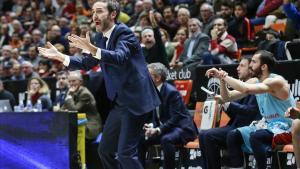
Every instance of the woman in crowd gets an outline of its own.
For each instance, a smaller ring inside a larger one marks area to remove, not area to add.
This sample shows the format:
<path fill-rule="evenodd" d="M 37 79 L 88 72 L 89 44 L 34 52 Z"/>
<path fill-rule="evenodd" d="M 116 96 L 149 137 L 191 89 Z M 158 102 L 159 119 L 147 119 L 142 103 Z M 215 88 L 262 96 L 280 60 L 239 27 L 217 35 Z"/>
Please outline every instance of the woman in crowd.
<path fill-rule="evenodd" d="M 52 102 L 49 95 L 50 93 L 49 88 L 45 81 L 38 77 L 33 77 L 28 81 L 27 88 L 27 94 L 28 92 L 27 100 L 27 104 L 31 102 L 33 108 L 37 108 L 37 107 L 39 103 L 40 102 L 42 106 L 42 110 L 44 111 L 48 111 L 52 109 Z M 30 111 L 32 110 L 27 110 Z"/>

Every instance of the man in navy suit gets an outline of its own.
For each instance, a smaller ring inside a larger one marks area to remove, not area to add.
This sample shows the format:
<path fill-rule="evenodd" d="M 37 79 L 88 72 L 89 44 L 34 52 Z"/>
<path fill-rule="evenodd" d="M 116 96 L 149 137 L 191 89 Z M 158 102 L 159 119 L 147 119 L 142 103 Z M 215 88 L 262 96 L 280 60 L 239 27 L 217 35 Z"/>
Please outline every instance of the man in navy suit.
<path fill-rule="evenodd" d="M 250 95 L 235 102 L 228 102 L 223 104 L 224 111 L 230 116 L 230 120 L 226 126 L 218 128 L 214 128 L 206 130 L 201 131 L 199 135 L 200 147 L 202 153 L 203 161 L 203 169 L 221 169 L 220 156 L 220 149 L 225 148 L 230 137 L 232 133 L 236 128 L 249 125 L 252 121 L 261 119 L 261 115 L 260 115 L 256 99 L 254 95 Z M 251 58 L 243 58 L 240 62 L 237 68 L 238 74 L 240 80 L 245 81 L 252 77 L 249 67 Z M 219 96 L 216 96 L 216 99 L 219 99 L 221 103 L 223 99 Z"/>
<path fill-rule="evenodd" d="M 139 43 L 131 30 L 125 25 L 116 22 L 120 9 L 118 2 L 114 1 L 110 1 L 100 2 L 95 2 L 92 9 L 93 15 L 93 21 L 99 34 L 95 36 L 96 46 L 91 44 L 88 32 L 85 38 L 72 35 L 67 38 L 71 41 L 70 45 L 90 52 L 90 55 L 82 57 L 70 57 L 59 52 L 54 46 L 49 43 L 50 49 L 39 48 L 39 52 L 43 55 L 49 58 L 56 59 L 62 62 L 71 69 L 89 69 L 95 65 L 100 64 L 103 73 L 107 95 L 109 99 L 113 102 L 113 107 L 108 116 L 103 131 L 102 140 L 101 140 L 98 151 L 105 169 L 116 169 L 120 168 L 127 169 L 143 169 L 137 157 L 137 146 L 143 131 L 142 129 L 145 122 L 145 117 L 161 103 L 147 68 L 144 57 Z"/>
<path fill-rule="evenodd" d="M 167 75 L 167 69 L 163 64 L 159 63 L 153 63 L 148 65 L 148 69 L 157 88 L 160 92 L 162 99 L 162 104 L 154 111 L 153 118 L 150 123 L 146 123 L 144 126 L 145 132 L 145 139 L 142 139 L 139 145 L 139 157 L 143 165 L 145 166 L 145 158 L 146 152 L 148 147 L 155 144 L 160 144 L 162 148 L 164 154 L 163 169 L 175 169 L 175 145 L 183 145 L 190 141 L 194 140 L 197 136 L 197 129 L 183 101 L 182 97 L 175 87 L 165 82 Z"/>

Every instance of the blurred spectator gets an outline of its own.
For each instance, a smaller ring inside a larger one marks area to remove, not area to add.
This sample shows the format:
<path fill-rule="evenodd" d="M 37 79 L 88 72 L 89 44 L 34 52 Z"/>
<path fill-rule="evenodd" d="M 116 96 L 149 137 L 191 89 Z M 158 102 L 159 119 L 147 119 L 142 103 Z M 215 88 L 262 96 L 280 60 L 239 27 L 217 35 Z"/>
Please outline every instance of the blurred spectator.
<path fill-rule="evenodd" d="M 133 0 L 121 0 L 120 3 L 121 7 L 121 11 L 122 11 L 127 14 L 130 15 L 132 15 L 134 12 L 134 7 L 135 3 L 134 5 L 135 1 Z"/>
<path fill-rule="evenodd" d="M 63 36 L 64 37 L 69 31 L 70 33 L 70 29 L 68 25 L 69 25 L 69 20 L 68 22 L 67 18 L 63 17 L 59 19 L 59 26 L 61 30 L 61 36 Z"/>
<path fill-rule="evenodd" d="M 258 49 L 261 50 L 266 50 L 272 53 L 276 59 L 277 60 L 285 60 L 287 59 L 285 47 L 286 42 L 279 39 L 279 33 L 273 29 L 271 28 L 265 32 L 266 34 L 266 39 L 261 41 L 258 45 Z"/>
<path fill-rule="evenodd" d="M 139 17 L 143 10 L 143 1 L 139 0 L 137 0 L 135 3 L 134 8 L 134 12 L 131 16 L 131 17 L 130 21 L 126 24 L 130 27 L 134 25 L 138 22 Z"/>
<path fill-rule="evenodd" d="M 52 44 L 54 45 L 58 43 L 63 45 L 66 51 L 68 51 L 69 47 L 69 44 L 67 40 L 62 36 L 61 32 L 61 28 L 57 25 L 53 25 L 51 28 L 51 31 L 49 32 L 51 36 L 49 38 L 51 39 L 49 39 Z"/>
<path fill-rule="evenodd" d="M 51 77 L 53 72 L 51 72 L 51 61 L 47 59 L 41 59 L 39 62 L 38 68 L 38 72 L 40 77 L 43 78 Z"/>
<path fill-rule="evenodd" d="M 28 54 L 28 58 L 25 58 L 25 60 L 30 61 L 33 66 L 34 70 L 37 70 L 39 65 L 39 63 L 41 59 L 41 58 L 38 53 L 37 47 L 35 46 L 31 46 L 30 48 L 29 46 Z"/>
<path fill-rule="evenodd" d="M 193 63 L 206 64 L 211 64 L 211 61 L 209 61 L 204 57 L 208 55 L 204 53 L 208 53 L 209 39 L 209 37 L 205 34 L 201 32 L 202 24 L 197 18 L 193 18 L 189 20 L 189 28 L 190 38 L 185 42 L 183 51 L 179 58 L 179 62 L 176 62 L 176 58 L 173 58 L 172 62 L 170 66 L 176 68 L 180 68 L 184 66 L 186 66 Z"/>
<path fill-rule="evenodd" d="M 190 17 L 194 18 L 199 16 L 200 10 L 200 6 L 203 5 L 201 4 L 205 2 L 205 0 L 194 0 L 194 3 L 189 5 Z"/>
<path fill-rule="evenodd" d="M 228 22 L 230 26 L 230 23 L 233 19 L 233 5 L 231 1 L 229 0 L 225 0 L 221 3 L 220 12 L 220 17 L 221 17 L 227 21 L 227 24 Z"/>
<path fill-rule="evenodd" d="M 42 104 L 42 110 L 44 111 L 48 111 L 52 110 L 52 102 L 50 98 L 50 93 L 49 88 L 46 82 L 40 78 L 38 77 L 34 77 L 30 79 L 29 78 L 27 85 L 27 101 L 29 101 L 30 100 L 33 107 L 35 107 L 38 102 L 38 100 L 40 100 Z M 26 111 L 30 111 L 32 110 L 28 110 Z"/>
<path fill-rule="evenodd" d="M 234 59 L 236 59 L 238 55 L 238 51 L 237 44 L 235 38 L 227 33 L 227 22 L 222 18 L 216 18 L 213 23 L 214 23 L 214 27 L 211 31 L 211 40 L 209 48 L 212 60 L 213 59 L 213 64 L 227 64 L 234 63 Z"/>
<path fill-rule="evenodd" d="M 25 79 L 29 79 L 35 77 L 39 77 L 38 73 L 35 72 L 33 68 L 33 66 L 29 61 L 25 61 L 21 64 L 22 72 L 25 76 Z"/>
<path fill-rule="evenodd" d="M 11 35 L 15 34 L 13 33 L 18 34 L 15 36 L 22 37 L 24 33 L 25 33 L 21 23 L 20 22 L 20 21 L 15 19 L 15 21 L 14 19 L 11 23 L 11 29 L 12 27 L 10 34 Z"/>
<path fill-rule="evenodd" d="M 2 24 L 1 27 L 0 44 L 0 48 L 5 45 L 8 45 L 10 41 L 9 28 L 10 27 L 6 24 Z"/>
<path fill-rule="evenodd" d="M 1 79 L 4 81 L 9 80 L 10 80 L 12 76 L 11 71 L 12 65 L 13 67 L 13 62 L 10 60 L 5 60 L 7 61 L 3 61 L 2 64 L 2 69 L 3 71 Z"/>
<path fill-rule="evenodd" d="M 32 42 L 34 46 L 41 47 L 45 45 L 42 35 L 41 31 L 37 29 L 34 29 L 32 32 Z"/>
<path fill-rule="evenodd" d="M 141 1 L 143 2 L 143 12 L 147 13 L 151 11 L 153 8 L 153 1 L 151 0 L 145 0 Z"/>
<path fill-rule="evenodd" d="M 2 62 L 5 61 L 9 61 L 11 59 L 12 55 L 12 47 L 10 45 L 7 45 L 3 46 L 3 47 L 1 51 L 1 57 L 0 57 Z"/>
<path fill-rule="evenodd" d="M 11 37 L 11 39 L 9 43 L 9 45 L 13 48 L 21 48 L 22 44 L 22 40 L 21 40 L 20 36 L 23 37 L 17 33 L 13 33 Z"/>
<path fill-rule="evenodd" d="M 160 30 L 161 38 L 165 46 L 167 57 L 168 61 L 170 62 L 172 59 L 174 52 L 175 49 L 174 46 L 170 40 L 170 38 L 168 32 L 164 29 L 161 28 Z"/>
<path fill-rule="evenodd" d="M 183 27 L 188 28 L 188 22 L 190 18 L 190 13 L 188 9 L 184 7 L 182 7 L 178 9 L 177 16 L 177 20 L 180 26 L 178 27 Z"/>
<path fill-rule="evenodd" d="M 24 80 L 26 79 L 24 73 L 22 73 L 21 64 L 19 63 L 14 63 L 11 69 L 11 75 L 12 73 L 11 80 L 16 80 L 14 81 L 20 80 Z"/>
<path fill-rule="evenodd" d="M 28 50 L 30 46 L 31 44 L 32 46 L 32 38 L 30 34 L 29 33 L 25 33 L 23 37 L 23 42 L 20 48 L 19 48 L 21 56 L 26 58 L 27 56 L 28 58 Z"/>
<path fill-rule="evenodd" d="M 215 18 L 214 9 L 212 5 L 208 3 L 203 3 L 200 8 L 200 22 L 201 20 L 203 24 L 202 31 L 204 33 L 207 35 L 210 35 L 210 32 L 213 27 L 213 22 Z"/>
<path fill-rule="evenodd" d="M 182 53 L 184 50 L 184 46 L 185 42 L 188 38 L 190 36 L 188 36 L 189 34 L 187 29 L 183 27 L 179 29 L 178 30 L 175 37 L 174 38 L 173 42 L 175 46 L 175 52 L 174 50 L 173 55 L 170 61 L 168 62 L 170 62 L 170 66 L 175 63 L 179 61 L 179 58 Z"/>
<path fill-rule="evenodd" d="M 14 95 L 10 92 L 4 88 L 3 82 L 4 81 L 0 80 L 0 100 L 9 100 L 11 107 L 14 107 L 16 105 L 16 101 Z"/>
<path fill-rule="evenodd" d="M 164 29 L 169 33 L 170 37 L 170 39 L 173 39 L 176 33 L 176 32 L 180 25 L 176 18 L 175 17 L 175 13 L 172 7 L 170 6 L 166 6 L 163 10 L 163 16 L 161 16 L 161 14 L 157 12 L 156 11 L 155 16 L 158 21 L 159 26 Z"/>
<path fill-rule="evenodd" d="M 72 56 L 82 56 L 81 49 L 71 46 L 69 49 L 69 55 Z"/>
<path fill-rule="evenodd" d="M 55 13 L 56 10 L 53 4 L 52 5 L 52 0 L 44 0 L 43 4 L 43 8 L 41 9 L 42 13 L 46 16 L 50 16 L 53 17 Z"/>
<path fill-rule="evenodd" d="M 19 63 L 23 63 L 24 59 L 20 54 L 18 49 L 16 48 L 14 49 L 12 49 L 11 56 L 11 58 L 15 60 Z"/>
<path fill-rule="evenodd" d="M 161 36 L 157 22 L 152 11 L 151 11 L 149 16 L 151 21 L 152 25 L 153 28 L 150 27 L 146 28 L 142 31 L 142 47 L 143 53 L 147 63 L 150 63 L 159 62 L 163 64 L 168 67 L 167 55 L 166 52 L 164 44 L 161 38 Z"/>
<path fill-rule="evenodd" d="M 61 71 L 56 73 L 56 98 L 55 98 L 53 110 L 56 111 L 58 111 L 63 104 L 69 88 L 68 76 L 68 72 L 66 71 Z"/>
<path fill-rule="evenodd" d="M 253 28 L 251 24 L 249 19 L 246 16 L 247 12 L 247 8 L 245 3 L 242 3 L 236 2 L 234 6 L 234 19 L 229 23 L 227 22 L 229 26 L 228 27 L 228 33 L 233 36 L 236 40 L 239 49 L 240 48 L 247 47 L 247 45 L 249 46 L 250 41 L 253 37 Z"/>

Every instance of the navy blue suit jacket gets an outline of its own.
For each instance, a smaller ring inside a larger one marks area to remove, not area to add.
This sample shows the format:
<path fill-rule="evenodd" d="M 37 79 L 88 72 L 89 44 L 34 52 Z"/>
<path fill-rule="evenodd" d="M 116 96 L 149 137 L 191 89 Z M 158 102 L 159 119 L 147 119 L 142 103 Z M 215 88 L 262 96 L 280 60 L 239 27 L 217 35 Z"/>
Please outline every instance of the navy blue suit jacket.
<path fill-rule="evenodd" d="M 196 137 L 197 133 L 197 130 L 194 124 L 193 120 L 188 111 L 178 90 L 173 86 L 172 85 L 165 82 L 162 86 L 160 92 L 162 99 L 162 103 L 159 108 L 160 122 L 162 123 L 159 127 L 162 133 L 163 134 L 169 131 L 170 131 L 176 127 L 180 128 L 186 131 L 189 135 L 189 136 L 194 134 Z"/>
<path fill-rule="evenodd" d="M 262 118 L 257 104 L 256 97 L 253 95 L 248 95 L 248 96 L 234 102 L 231 102 L 226 112 L 229 116 L 230 118 L 230 122 L 229 120 L 228 125 L 233 125 L 236 127 L 240 127 L 249 125 L 252 121 L 261 119 Z"/>
<path fill-rule="evenodd" d="M 69 68 L 74 69 L 83 69 L 87 70 L 96 65 L 96 64 L 100 64 L 103 73 L 107 95 L 109 99 L 127 107 L 129 111 L 136 115 L 141 115 L 151 111 L 161 103 L 147 68 L 140 44 L 130 29 L 125 25 L 117 22 L 115 27 L 108 42 L 107 49 L 105 49 L 105 43 L 104 38 L 101 33 L 97 34 L 95 38 L 96 44 L 97 47 L 101 48 L 101 59 L 99 60 L 91 56 L 77 57 L 70 57 L 70 61 Z"/>

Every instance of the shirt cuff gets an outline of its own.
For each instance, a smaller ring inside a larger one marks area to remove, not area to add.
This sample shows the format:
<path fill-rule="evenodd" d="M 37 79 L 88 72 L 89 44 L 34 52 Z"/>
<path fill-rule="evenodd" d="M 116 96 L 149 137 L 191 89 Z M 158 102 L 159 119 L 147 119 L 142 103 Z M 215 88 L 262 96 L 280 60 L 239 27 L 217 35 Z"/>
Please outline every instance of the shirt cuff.
<path fill-rule="evenodd" d="M 66 55 L 65 55 L 63 63 L 64 66 L 68 67 L 70 63 L 70 56 Z"/>
<path fill-rule="evenodd" d="M 97 48 L 97 51 L 95 56 L 92 56 L 95 58 L 99 60 L 101 59 L 101 49 L 99 48 Z"/>

